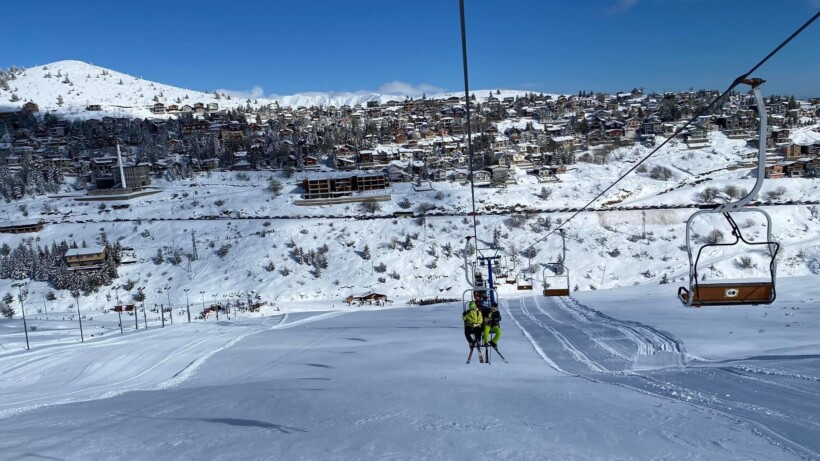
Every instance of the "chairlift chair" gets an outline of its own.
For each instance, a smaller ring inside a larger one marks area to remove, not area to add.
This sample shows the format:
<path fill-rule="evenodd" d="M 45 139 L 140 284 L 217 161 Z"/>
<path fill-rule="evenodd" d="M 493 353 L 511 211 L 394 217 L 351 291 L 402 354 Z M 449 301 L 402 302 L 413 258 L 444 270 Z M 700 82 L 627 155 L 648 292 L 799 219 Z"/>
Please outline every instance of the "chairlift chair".
<path fill-rule="evenodd" d="M 462 298 L 463 311 L 468 310 L 469 303 L 474 301 L 480 309 L 483 308 L 489 307 L 489 296 L 491 291 L 495 299 L 498 299 L 497 292 L 495 289 L 480 288 L 478 289 L 472 288 L 464 291 Z M 487 300 L 487 305 L 482 305 L 482 300 Z"/>
<path fill-rule="evenodd" d="M 754 199 L 761 188 L 765 177 L 766 138 L 767 132 L 767 116 L 763 98 L 759 87 L 764 81 L 760 79 L 747 79 L 742 82 L 750 85 L 756 101 L 760 118 L 757 175 L 755 186 L 749 194 L 736 202 L 704 207 L 692 214 L 687 221 L 686 234 L 686 242 L 689 261 L 689 287 L 679 287 L 677 296 L 685 306 L 694 307 L 721 305 L 746 305 L 771 304 L 776 298 L 776 258 L 780 245 L 772 239 L 772 219 L 764 209 L 745 207 L 748 203 Z M 758 245 L 764 247 L 770 259 L 769 269 L 771 278 L 763 281 L 730 281 L 726 280 L 712 281 L 699 281 L 698 264 L 704 248 L 734 246 L 740 242 L 750 245 Z M 693 257 L 692 239 L 692 224 L 698 216 L 711 213 L 723 215 L 730 225 L 735 241 L 728 243 L 715 243 L 702 245 Z M 729 213 L 750 212 L 763 214 L 767 223 L 767 237 L 765 242 L 749 242 L 743 235 L 734 219 Z"/>
<path fill-rule="evenodd" d="M 543 295 L 549 297 L 554 297 L 569 296 L 570 292 L 569 271 L 562 263 L 551 263 L 550 267 L 544 268 L 542 276 L 543 276 Z M 550 272 L 554 275 L 549 275 Z"/>
<path fill-rule="evenodd" d="M 566 260 L 566 239 L 562 228 L 559 232 L 562 238 L 562 253 L 560 261 L 549 263 L 542 273 L 543 285 L 543 295 L 549 297 L 569 296 L 570 292 L 570 288 L 569 271 L 564 264 Z M 557 282 L 562 279 L 566 282 L 553 284 L 551 282 Z M 552 273 L 554 275 L 549 275 L 548 271 Z"/>
<path fill-rule="evenodd" d="M 480 301 L 488 307 L 491 302 L 498 300 L 497 292 L 492 283 L 494 278 L 490 269 L 491 262 L 501 259 L 497 254 L 498 250 L 493 248 L 487 249 L 476 249 L 477 260 L 470 262 L 468 258 L 468 250 L 470 246 L 471 237 L 466 238 L 464 253 L 464 264 L 465 278 L 471 288 L 464 293 L 473 292 L 473 300 Z M 485 280 L 482 270 L 486 263 L 488 270 L 487 279 Z"/>
<path fill-rule="evenodd" d="M 517 274 L 516 279 L 517 290 L 533 290 L 532 280 L 532 276 L 529 277 L 522 272 Z"/>

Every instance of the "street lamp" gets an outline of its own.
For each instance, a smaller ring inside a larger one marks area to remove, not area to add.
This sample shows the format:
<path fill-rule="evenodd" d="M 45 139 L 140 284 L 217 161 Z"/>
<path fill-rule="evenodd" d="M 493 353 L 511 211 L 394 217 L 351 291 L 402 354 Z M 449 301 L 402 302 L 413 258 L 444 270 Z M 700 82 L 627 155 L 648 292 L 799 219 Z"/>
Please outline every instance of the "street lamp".
<path fill-rule="evenodd" d="M 190 307 L 189 300 L 188 296 L 189 288 L 187 288 L 183 290 L 185 292 L 186 296 L 186 306 L 188 323 L 192 322 L 191 321 L 190 312 Z"/>
<path fill-rule="evenodd" d="M 205 291 L 200 291 L 200 293 L 202 297 L 202 310 L 203 320 L 206 320 L 205 306 L 204 295 Z"/>
<path fill-rule="evenodd" d="M 23 293 L 22 292 L 22 288 L 24 285 L 24 283 L 15 283 L 12 285 L 18 287 L 19 298 L 20 302 L 23 319 L 24 332 L 26 341 L 26 350 L 30 350 L 29 340 L 27 332 L 27 325 L 25 313 Z"/>
<path fill-rule="evenodd" d="M 216 299 L 217 295 L 215 294 L 213 295 L 216 314 L 216 320 L 219 321 L 219 314 L 220 306 L 216 305 Z"/>

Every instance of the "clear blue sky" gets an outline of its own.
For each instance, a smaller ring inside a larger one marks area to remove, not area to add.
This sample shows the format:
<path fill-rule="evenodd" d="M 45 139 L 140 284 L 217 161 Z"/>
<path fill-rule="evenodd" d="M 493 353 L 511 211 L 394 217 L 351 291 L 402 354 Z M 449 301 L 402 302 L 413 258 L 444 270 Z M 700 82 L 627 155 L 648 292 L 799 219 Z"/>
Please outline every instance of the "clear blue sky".
<path fill-rule="evenodd" d="M 259 86 L 265 95 L 317 91 L 375 91 L 402 86 L 388 82 L 401 82 L 415 89 L 463 91 L 458 6 L 457 0 L 299 0 L 279 1 L 145 0 L 133 2 L 109 1 L 26 0 L 3 3 L 3 38 L 0 42 L 0 67 L 37 65 L 64 59 L 82 60 L 159 82 L 201 90 L 221 88 L 247 92 Z M 549 92 L 616 91 L 640 87 L 658 91 L 694 88 L 724 88 L 820 9 L 820 0 L 466 0 L 470 85 L 472 89 L 501 88 Z M 820 97 L 820 19 L 757 73 L 769 81 L 768 92 Z"/>

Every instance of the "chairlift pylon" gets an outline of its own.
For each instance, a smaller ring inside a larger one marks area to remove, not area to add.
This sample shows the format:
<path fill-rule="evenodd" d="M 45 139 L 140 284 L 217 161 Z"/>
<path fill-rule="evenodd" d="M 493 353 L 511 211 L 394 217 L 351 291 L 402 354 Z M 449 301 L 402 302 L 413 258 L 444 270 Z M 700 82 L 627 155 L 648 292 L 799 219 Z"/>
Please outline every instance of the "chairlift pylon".
<path fill-rule="evenodd" d="M 686 232 L 686 243 L 689 262 L 689 287 L 679 287 L 677 296 L 685 306 L 692 307 L 719 305 L 752 305 L 772 303 L 776 297 L 776 258 L 780 244 L 772 240 L 772 221 L 770 215 L 763 209 L 745 207 L 749 202 L 754 199 L 761 188 L 765 177 L 765 166 L 767 131 L 767 115 L 764 101 L 760 88 L 764 79 L 744 79 L 742 83 L 750 85 L 755 98 L 760 119 L 759 127 L 757 176 L 755 186 L 749 194 L 737 201 L 714 206 L 703 207 L 691 215 L 687 221 Z M 765 247 L 770 259 L 770 279 L 762 281 L 733 281 L 725 280 L 704 282 L 698 280 L 698 264 L 704 248 L 734 246 L 740 242 L 750 245 L 761 245 Z M 729 243 L 710 243 L 701 246 L 694 257 L 691 238 L 692 232 L 692 224 L 699 215 L 721 213 L 729 223 L 735 240 Z M 755 212 L 763 215 L 767 222 L 767 238 L 765 242 L 751 242 L 746 240 L 730 213 Z"/>

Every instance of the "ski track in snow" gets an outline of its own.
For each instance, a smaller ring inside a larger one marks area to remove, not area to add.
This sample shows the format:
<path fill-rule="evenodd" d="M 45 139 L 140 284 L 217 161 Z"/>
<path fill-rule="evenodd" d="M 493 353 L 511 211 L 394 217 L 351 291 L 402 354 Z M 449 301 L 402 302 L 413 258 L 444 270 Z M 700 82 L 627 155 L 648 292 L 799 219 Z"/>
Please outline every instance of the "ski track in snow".
<path fill-rule="evenodd" d="M 754 434 L 781 448 L 805 459 L 820 459 L 820 424 L 815 417 L 820 413 L 820 392 L 815 384 L 820 378 L 802 373 L 789 371 L 787 361 L 777 361 L 778 370 L 760 366 L 766 358 L 747 358 L 731 364 L 699 361 L 687 363 L 685 349 L 680 341 L 647 325 L 629 321 L 620 321 L 579 303 L 573 299 L 536 297 L 505 299 L 504 307 L 510 317 L 549 366 L 562 372 L 600 383 L 612 384 L 655 396 L 684 402 L 746 424 Z M 813 356 L 796 356 L 792 361 L 813 371 L 820 367 L 820 358 Z"/>
<path fill-rule="evenodd" d="M 116 338 L 111 336 L 91 344 L 60 345 L 32 352 L 38 356 L 17 362 L 17 355 L 0 357 L 0 386 L 5 387 L 3 399 L 0 403 L 0 419 L 48 406 L 110 398 L 129 391 L 166 389 L 180 385 L 194 375 L 198 369 L 214 355 L 231 347 L 245 338 L 264 331 L 290 328 L 346 314 L 348 312 L 339 311 L 312 315 L 289 323 L 289 313 L 282 314 L 272 325 L 264 321 L 260 324 L 238 325 L 247 327 L 248 331 L 240 334 L 220 328 L 201 332 L 204 336 L 192 341 L 189 334 L 173 335 L 182 331 L 177 328 L 152 329 L 135 337 Z M 27 385 L 26 381 L 45 375 L 47 370 L 59 368 L 66 357 L 81 353 L 89 356 L 88 361 L 81 370 L 61 375 L 60 382 L 48 382 L 56 390 L 46 393 L 32 382 Z M 144 352 L 137 349 L 138 345 L 135 341 L 179 341 L 173 351 L 160 358 L 150 354 L 150 345 L 141 345 Z M 122 364 L 123 369 L 108 370 L 116 380 L 91 387 L 83 387 L 83 380 L 88 379 L 95 382 L 105 381 L 96 376 L 88 378 L 95 373 L 104 373 L 100 366 L 109 363 Z M 180 363 L 179 358 L 196 357 Z M 126 376 L 118 375 L 119 371 L 127 372 Z M 135 366 L 142 363 L 148 365 L 143 367 Z M 3 384 L 10 383 L 11 389 Z M 211 325 L 192 324 L 207 327 Z"/>

